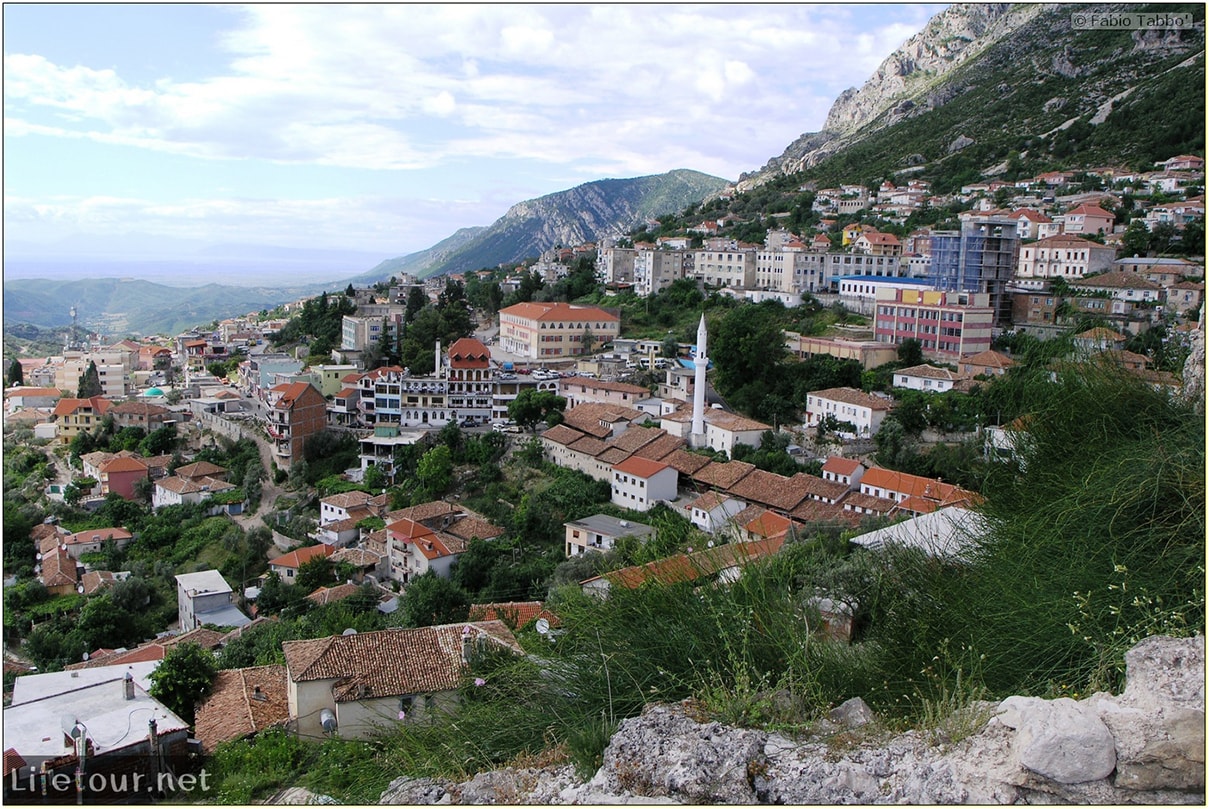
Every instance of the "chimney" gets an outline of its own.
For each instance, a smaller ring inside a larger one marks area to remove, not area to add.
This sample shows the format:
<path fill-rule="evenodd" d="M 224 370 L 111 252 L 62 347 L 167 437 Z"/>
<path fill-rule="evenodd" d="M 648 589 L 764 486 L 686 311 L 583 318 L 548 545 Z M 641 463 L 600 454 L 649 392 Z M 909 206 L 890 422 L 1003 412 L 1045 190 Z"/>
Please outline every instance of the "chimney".
<path fill-rule="evenodd" d="M 123 682 L 124 692 L 124 698 L 127 702 L 135 699 L 134 681 L 130 672 L 126 672 Z"/>
<path fill-rule="evenodd" d="M 441 366 L 441 344 L 439 338 L 435 344 L 435 352 L 434 376 L 440 378 Z"/>

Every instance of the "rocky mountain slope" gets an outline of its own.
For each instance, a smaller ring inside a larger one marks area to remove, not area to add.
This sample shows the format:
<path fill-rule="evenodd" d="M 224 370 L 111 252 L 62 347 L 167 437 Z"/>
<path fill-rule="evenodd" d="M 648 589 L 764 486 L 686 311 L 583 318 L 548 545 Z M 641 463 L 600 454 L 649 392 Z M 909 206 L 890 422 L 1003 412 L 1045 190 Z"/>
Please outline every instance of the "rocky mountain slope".
<path fill-rule="evenodd" d="M 425 276 L 473 270 L 537 256 L 556 245 L 570 246 L 612 235 L 624 234 L 650 218 L 684 209 L 726 186 L 727 180 L 682 168 L 664 174 L 625 179 L 608 179 L 586 183 L 571 189 L 518 203 L 490 227 L 459 232 L 469 235 L 461 244 L 452 247 L 449 239 L 421 253 L 385 262 L 366 276 L 366 280 L 379 280 L 404 267 Z"/>
<path fill-rule="evenodd" d="M 954 156 L 973 164 L 981 175 L 1002 173 L 1010 154 L 1068 160 L 1086 146 L 1088 159 L 1131 161 L 1151 159 L 1155 147 L 1188 148 L 1204 147 L 1204 30 L 1074 30 L 1071 19 L 1084 6 L 1064 5 L 959 4 L 950 7 L 888 57 L 862 88 L 845 91 L 834 104 L 821 131 L 802 135 L 760 170 L 740 178 L 739 190 L 748 190 L 785 175 L 810 170 L 826 183 L 840 177 L 855 182 L 905 171 L 923 174 Z M 1098 11 L 1145 11 L 1145 7 L 1098 5 Z"/>

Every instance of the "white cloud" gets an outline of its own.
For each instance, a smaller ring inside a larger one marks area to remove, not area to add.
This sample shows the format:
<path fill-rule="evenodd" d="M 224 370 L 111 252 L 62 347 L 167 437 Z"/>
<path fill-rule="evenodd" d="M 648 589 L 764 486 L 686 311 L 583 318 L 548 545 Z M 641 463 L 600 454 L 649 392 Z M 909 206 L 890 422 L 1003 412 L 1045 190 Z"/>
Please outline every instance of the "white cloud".
<path fill-rule="evenodd" d="M 400 254 L 399 244 L 431 244 L 435 233 L 448 236 L 450 220 L 483 221 L 487 216 L 482 202 L 374 197 L 339 197 L 290 200 L 264 198 L 188 199 L 168 203 L 134 198 L 95 196 L 44 200 L 6 196 L 4 216 L 5 226 L 19 226 L 24 241 L 52 241 L 68 232 L 108 238 L 121 236 L 184 239 L 213 244 L 254 242 L 283 245 L 341 248 L 353 246 L 360 250 L 381 252 L 384 258 Z M 358 241 L 351 246 L 347 234 L 358 233 Z"/>
<path fill-rule="evenodd" d="M 363 168 L 400 169 L 438 166 L 455 152 L 459 157 L 500 156 L 555 161 L 611 161 L 613 155 L 651 153 L 662 137 L 690 132 L 699 153 L 727 158 L 729 176 L 756 166 L 798 134 L 822 123 L 812 88 L 829 83 L 858 86 L 888 52 L 918 28 L 913 22 L 854 26 L 848 8 L 825 6 L 747 6 L 343 5 L 257 4 L 238 8 L 239 26 L 221 39 L 229 60 L 225 69 L 199 81 L 177 82 L 164 78 L 135 87 L 111 70 L 54 65 L 40 55 L 15 53 L 5 58 L 5 93 L 12 117 L 47 126 L 38 110 L 58 111 L 58 132 L 87 132 L 87 137 L 198 157 L 251 158 Z M 740 157 L 729 140 L 738 116 L 762 121 Z M 578 109 L 594 131 L 568 124 L 567 109 Z M 439 135 L 442 121 L 462 129 Z"/>

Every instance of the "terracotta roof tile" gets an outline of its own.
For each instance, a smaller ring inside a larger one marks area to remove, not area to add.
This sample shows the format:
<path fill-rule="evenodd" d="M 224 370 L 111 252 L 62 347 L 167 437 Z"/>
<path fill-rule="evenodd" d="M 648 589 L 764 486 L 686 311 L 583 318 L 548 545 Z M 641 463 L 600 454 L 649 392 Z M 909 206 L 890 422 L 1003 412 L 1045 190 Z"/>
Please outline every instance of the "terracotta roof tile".
<path fill-rule="evenodd" d="M 361 588 L 358 584 L 345 583 L 331 587 L 320 587 L 306 596 L 308 600 L 319 605 L 324 605 L 342 600 L 357 594 Z"/>
<path fill-rule="evenodd" d="M 316 545 L 300 548 L 270 560 L 270 565 L 291 568 L 300 568 L 303 564 L 316 558 L 325 558 L 331 556 L 334 552 L 332 546 L 322 543 Z"/>
<path fill-rule="evenodd" d="M 204 752 L 210 754 L 220 742 L 240 738 L 270 727 L 284 725 L 289 719 L 286 667 L 279 665 L 219 670 L 209 694 L 197 709 L 194 737 L 201 743 Z"/>
<path fill-rule="evenodd" d="M 869 394 L 857 389 L 846 387 L 839 387 L 823 390 L 811 391 L 809 395 L 838 402 L 869 408 L 873 410 L 891 410 L 894 404 L 889 400 Z"/>
<path fill-rule="evenodd" d="M 580 431 L 573 429 L 564 424 L 559 424 L 541 433 L 541 438 L 565 446 L 570 444 L 580 439 L 585 434 Z"/>
<path fill-rule="evenodd" d="M 181 466 L 175 469 L 174 474 L 179 477 L 192 479 L 203 477 L 214 477 L 227 474 L 228 469 L 206 461 L 200 461 Z"/>
<path fill-rule="evenodd" d="M 641 478 L 649 478 L 672 467 L 662 462 L 639 457 L 632 457 L 613 466 L 615 471 Z"/>
<path fill-rule="evenodd" d="M 695 477 L 697 472 L 713 462 L 707 456 L 690 452 L 684 449 L 677 449 L 659 459 L 684 475 Z"/>
<path fill-rule="evenodd" d="M 754 465 L 740 461 L 721 462 L 711 461 L 692 475 L 693 479 L 701 483 L 725 490 L 729 490 L 745 476 L 755 469 Z"/>
<path fill-rule="evenodd" d="M 311 640 L 283 642 L 282 648 L 286 661 L 287 675 L 292 681 L 337 680 L 332 689 L 336 702 L 346 702 L 368 697 L 400 696 L 454 690 L 461 682 L 466 668 L 462 661 L 464 629 L 471 643 L 494 643 L 518 653 L 524 652 L 502 621 L 484 621 L 405 629 L 390 629 Z"/>
<path fill-rule="evenodd" d="M 669 434 L 665 434 L 655 440 L 646 444 L 633 453 L 639 457 L 667 462 L 669 456 L 675 451 L 687 445 L 684 439 Z"/>

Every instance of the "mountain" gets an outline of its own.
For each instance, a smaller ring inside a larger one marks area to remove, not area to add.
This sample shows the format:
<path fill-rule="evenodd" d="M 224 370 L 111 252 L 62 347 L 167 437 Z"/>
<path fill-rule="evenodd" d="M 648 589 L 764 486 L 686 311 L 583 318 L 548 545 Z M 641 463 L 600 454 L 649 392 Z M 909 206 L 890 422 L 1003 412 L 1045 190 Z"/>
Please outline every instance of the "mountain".
<path fill-rule="evenodd" d="M 423 275 L 428 268 L 446 260 L 459 249 L 465 246 L 486 229 L 485 225 L 459 229 L 453 234 L 430 248 L 403 256 L 382 261 L 372 269 L 351 279 L 353 284 L 372 283 L 388 278 L 393 275 L 406 274 Z"/>
<path fill-rule="evenodd" d="M 478 269 L 537 256 L 556 245 L 570 246 L 608 236 L 625 234 L 650 218 L 679 211 L 726 187 L 729 181 L 694 171 L 679 169 L 664 174 L 625 179 L 607 179 L 586 183 L 571 189 L 513 205 L 504 216 L 488 227 L 464 229 L 426 251 L 386 261 L 359 279 L 380 280 L 405 267 L 423 277 Z"/>
<path fill-rule="evenodd" d="M 1098 14 L 1143 12 L 1203 14 L 1203 6 L 1181 6 L 957 4 L 936 15 L 923 30 L 890 55 L 862 87 L 847 90 L 835 101 L 821 131 L 803 134 L 757 172 L 741 176 L 738 191 L 749 190 L 781 177 L 804 171 L 821 183 L 874 182 L 901 173 L 962 183 L 1001 174 L 1021 165 L 1091 165 L 1097 162 L 1121 162 L 1139 166 L 1182 152 L 1204 150 L 1204 29 L 1076 30 L 1071 20 L 1092 7 Z"/>
<path fill-rule="evenodd" d="M 25 323 L 44 328 L 62 327 L 70 324 L 69 308 L 76 306 L 82 327 L 119 337 L 129 335 L 176 334 L 189 328 L 239 314 L 273 308 L 282 303 L 318 293 L 323 289 L 314 286 L 284 287 L 242 287 L 213 284 L 190 288 L 172 287 L 141 280 L 109 278 L 58 281 L 17 279 L 5 281 L 3 306 L 6 331 L 17 324 Z"/>

